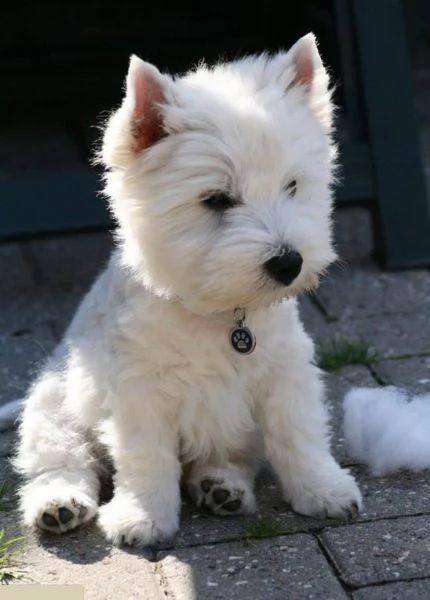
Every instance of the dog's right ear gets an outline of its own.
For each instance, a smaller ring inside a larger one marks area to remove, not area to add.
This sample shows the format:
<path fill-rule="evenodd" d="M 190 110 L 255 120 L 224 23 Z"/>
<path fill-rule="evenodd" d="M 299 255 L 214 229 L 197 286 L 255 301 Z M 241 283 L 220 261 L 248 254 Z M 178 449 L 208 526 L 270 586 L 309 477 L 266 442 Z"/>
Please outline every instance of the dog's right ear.
<path fill-rule="evenodd" d="M 110 168 L 126 168 L 139 154 L 148 149 L 167 134 L 163 125 L 163 106 L 167 101 L 167 95 L 172 82 L 168 76 L 161 74 L 155 66 L 142 60 L 133 54 L 130 60 L 128 73 L 126 78 L 125 95 L 122 105 L 111 117 L 105 130 L 101 155 L 101 161 Z"/>
<path fill-rule="evenodd" d="M 126 97 L 131 107 L 131 132 L 133 140 L 133 148 L 136 154 L 148 148 L 161 139 L 165 134 L 163 127 L 162 106 L 166 101 L 166 93 L 167 77 L 163 77 L 156 67 L 140 59 L 132 54 L 126 81 Z"/>

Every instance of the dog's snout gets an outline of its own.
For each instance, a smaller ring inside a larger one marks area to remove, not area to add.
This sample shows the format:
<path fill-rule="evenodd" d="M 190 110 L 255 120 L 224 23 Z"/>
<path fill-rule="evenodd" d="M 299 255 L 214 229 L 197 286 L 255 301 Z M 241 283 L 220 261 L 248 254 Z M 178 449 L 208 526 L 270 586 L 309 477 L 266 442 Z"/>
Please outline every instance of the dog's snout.
<path fill-rule="evenodd" d="M 268 260 L 264 265 L 266 271 L 270 276 L 273 279 L 277 282 L 286 286 L 292 283 L 292 282 L 300 273 L 303 261 L 302 257 L 298 252 L 287 247 L 283 247 L 281 253 Z"/>

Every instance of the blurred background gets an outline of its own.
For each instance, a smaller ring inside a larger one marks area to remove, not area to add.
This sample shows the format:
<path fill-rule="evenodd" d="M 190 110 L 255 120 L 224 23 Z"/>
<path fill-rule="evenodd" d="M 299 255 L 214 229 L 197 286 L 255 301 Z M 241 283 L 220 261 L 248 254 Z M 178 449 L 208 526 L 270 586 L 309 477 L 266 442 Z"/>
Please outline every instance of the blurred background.
<path fill-rule="evenodd" d="M 341 145 L 342 177 L 336 193 L 340 208 L 361 202 L 371 210 L 376 256 L 382 266 L 397 268 L 430 264 L 430 232 L 428 210 L 430 171 L 430 2 L 426 0 L 304 0 L 259 3 L 229 2 L 104 2 L 97 1 L 58 3 L 41 1 L 9 3 L 3 7 L 0 38 L 2 82 L 0 100 L 0 241 L 28 236 L 85 231 L 111 226 L 103 198 L 96 193 L 100 188 L 98 171 L 88 166 L 101 116 L 119 104 L 129 56 L 133 52 L 172 73 L 182 72 L 203 58 L 209 63 L 250 53 L 289 47 L 300 36 L 311 30 L 317 35 L 324 60 L 329 66 L 336 86 L 336 100 L 339 106 L 338 139 Z"/>

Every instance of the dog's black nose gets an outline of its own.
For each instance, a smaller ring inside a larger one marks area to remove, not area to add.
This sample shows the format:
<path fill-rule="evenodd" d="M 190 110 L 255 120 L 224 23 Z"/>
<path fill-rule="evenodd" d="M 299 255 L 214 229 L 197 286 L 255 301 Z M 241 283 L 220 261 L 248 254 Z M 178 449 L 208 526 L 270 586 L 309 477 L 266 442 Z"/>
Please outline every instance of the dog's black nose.
<path fill-rule="evenodd" d="M 293 280 L 299 275 L 303 261 L 302 256 L 297 251 L 289 249 L 288 247 L 284 247 L 279 255 L 273 257 L 264 264 L 265 269 L 272 279 L 273 279 L 277 282 L 286 286 L 292 283 Z"/>

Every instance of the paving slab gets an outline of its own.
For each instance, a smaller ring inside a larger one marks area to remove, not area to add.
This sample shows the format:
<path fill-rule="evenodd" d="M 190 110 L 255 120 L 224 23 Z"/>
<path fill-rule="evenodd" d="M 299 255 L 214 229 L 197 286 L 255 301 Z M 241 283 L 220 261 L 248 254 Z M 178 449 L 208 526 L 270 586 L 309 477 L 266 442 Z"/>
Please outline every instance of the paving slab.
<path fill-rule="evenodd" d="M 430 310 L 407 313 L 401 313 L 390 315 L 369 317 L 361 319 L 342 318 L 335 322 L 329 322 L 321 326 L 317 339 L 317 343 L 326 343 L 338 339 L 348 339 L 354 341 L 363 341 L 369 344 L 370 348 L 374 350 L 380 358 L 386 358 L 430 354 Z"/>
<path fill-rule="evenodd" d="M 409 390 L 419 393 L 430 393 L 430 356 L 424 356 L 422 357 L 413 357 L 408 359 L 396 360 L 386 360 L 375 363 L 373 367 L 378 376 L 384 383 L 400 387 L 404 387 Z"/>
<path fill-rule="evenodd" d="M 316 296 L 330 318 L 350 317 L 355 318 L 361 318 L 378 315 L 384 315 L 417 311 L 424 311 L 430 316 L 430 274 L 428 270 L 420 270 L 396 272 L 381 272 L 373 263 L 366 265 L 352 268 L 347 265 L 338 265 L 332 268 L 329 274 L 316 292 Z"/>
<path fill-rule="evenodd" d="M 313 339 L 317 339 L 320 336 L 325 335 L 327 322 L 324 315 L 312 299 L 311 295 L 305 294 L 299 297 L 299 314 L 306 331 Z"/>
<path fill-rule="evenodd" d="M 368 208 L 360 207 L 349 207 L 344 209 L 340 208 L 334 212 L 334 238 L 339 259 L 342 264 L 346 263 L 346 267 L 352 263 L 356 265 L 364 261 L 367 263 L 374 250 L 371 213 Z"/>
<path fill-rule="evenodd" d="M 25 393 L 31 381 L 55 347 L 57 343 L 51 327 L 46 324 L 40 324 L 27 329 L 18 329 L 13 334 L 5 335 L 0 334 L 0 405 L 8 401 L 22 397 Z"/>
<path fill-rule="evenodd" d="M 0 459 L 5 458 L 11 456 L 14 446 L 16 442 L 16 430 L 9 429 L 5 431 L 0 431 Z"/>
<path fill-rule="evenodd" d="M 0 335 L 5 336 L 18 334 L 22 331 L 31 330 L 37 325 L 52 325 L 58 341 L 73 316 L 79 303 L 88 289 L 76 285 L 67 289 L 58 288 L 54 289 L 48 286 L 40 286 L 30 291 L 19 291 L 0 294 Z"/>
<path fill-rule="evenodd" d="M 430 579 L 425 579 L 421 580 L 418 580 L 388 584 L 380 586 L 371 586 L 367 588 L 364 588 L 352 594 L 353 600 L 427 600 L 430 596 Z"/>
<path fill-rule="evenodd" d="M 415 473 L 404 471 L 396 473 L 388 477 L 375 477 L 368 474 L 363 469 L 354 467 L 352 471 L 356 476 L 363 495 L 363 509 L 357 520 L 373 520 L 390 517 L 411 516 L 427 513 L 430 521 L 430 470 Z"/>
<path fill-rule="evenodd" d="M 308 535 L 293 535 L 262 541 L 246 546 L 240 543 L 219 544 L 181 550 L 163 555 L 158 565 L 167 591 L 167 598 L 174 600 L 193 600 L 203 598 L 207 600 L 224 599 L 235 600 L 262 600 L 286 600 L 284 598 L 337 600 L 346 599 L 346 595 L 320 550 L 314 538 Z"/>
<path fill-rule="evenodd" d="M 416 577 L 430 577 L 430 519 L 428 514 L 422 516 L 408 517 L 344 526 L 325 530 L 320 537 L 322 543 L 333 560 L 343 579 L 348 585 L 357 586 L 412 579 Z"/>
<path fill-rule="evenodd" d="M 7 291 L 26 290 L 34 288 L 36 282 L 30 267 L 26 260 L 22 251 L 22 246 L 17 243 L 4 243 L 0 245 L 0 293 Z"/>
<path fill-rule="evenodd" d="M 69 287 L 77 286 L 82 287 L 90 286 L 96 277 L 102 270 L 108 261 L 112 247 L 112 236 L 107 232 L 100 232 L 96 233 L 83 233 L 58 237 L 33 240 L 22 244 L 22 249 L 26 256 L 31 262 L 38 281 L 41 285 Z"/>
<path fill-rule="evenodd" d="M 72 584 L 84 585 L 84 600 L 116 600 L 120 599 L 135 600 L 161 600 L 165 598 L 157 579 L 152 553 L 144 550 L 137 552 L 113 548 L 105 542 L 97 528 L 93 526 L 76 533 L 37 539 L 31 535 L 27 535 L 21 546 L 22 550 L 16 558 L 16 571 L 22 578 L 15 583 Z M 14 512 L 2 514 L 2 526 L 5 530 L 7 539 L 21 533 L 18 523 L 18 515 Z"/>

